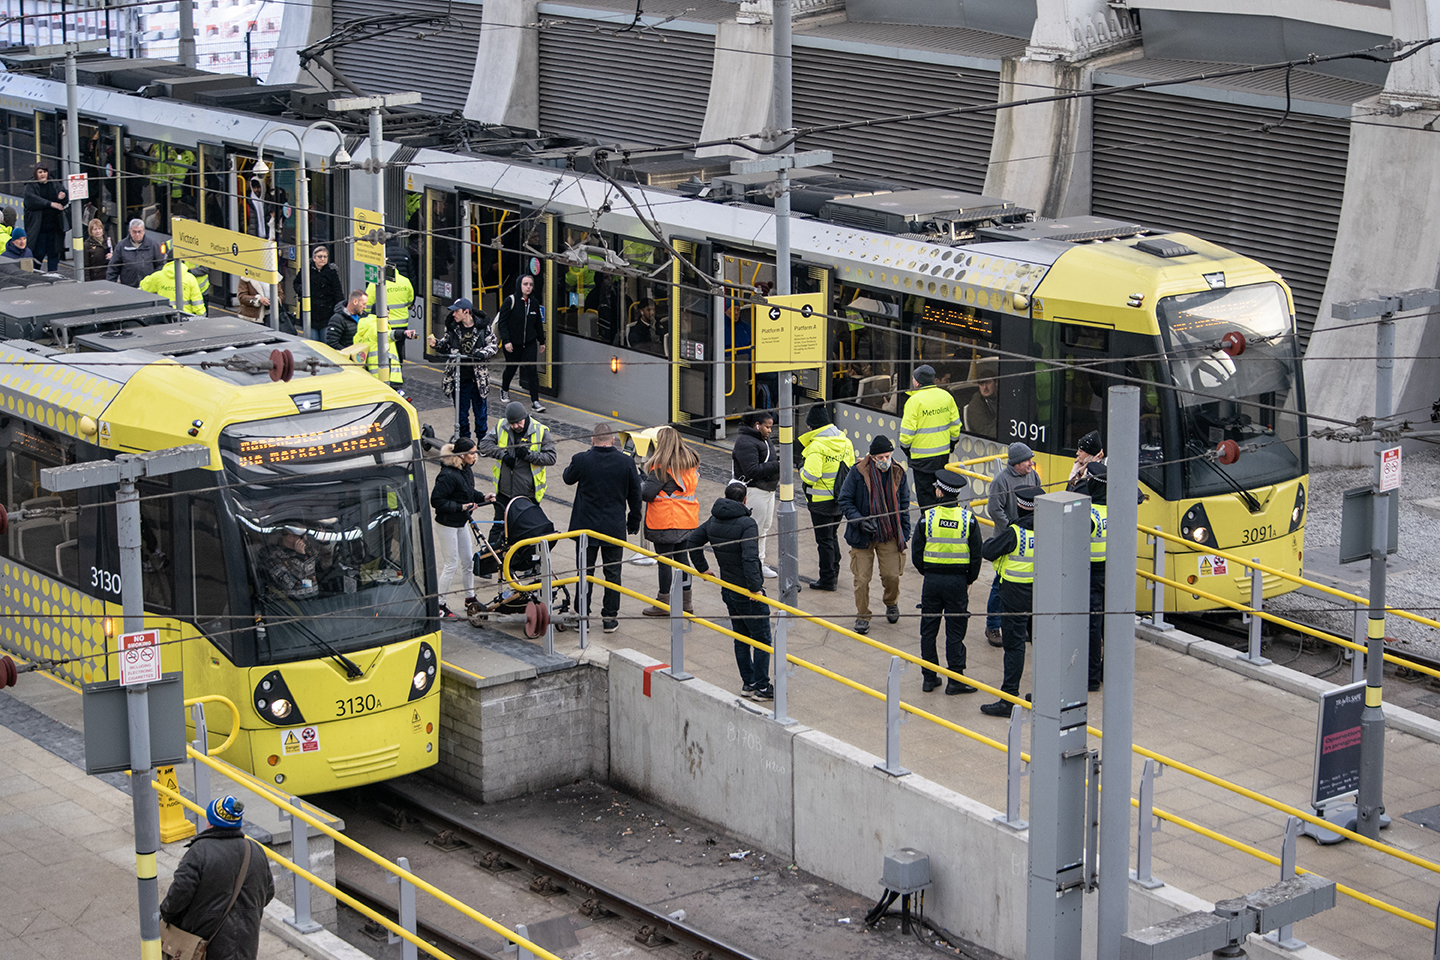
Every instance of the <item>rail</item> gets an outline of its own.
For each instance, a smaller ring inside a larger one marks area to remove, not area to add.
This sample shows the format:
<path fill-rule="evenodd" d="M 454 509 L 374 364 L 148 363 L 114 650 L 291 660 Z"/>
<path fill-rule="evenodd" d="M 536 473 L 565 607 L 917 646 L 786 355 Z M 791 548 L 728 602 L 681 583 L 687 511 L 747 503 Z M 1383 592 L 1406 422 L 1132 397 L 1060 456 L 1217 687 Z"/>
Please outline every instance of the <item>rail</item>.
<path fill-rule="evenodd" d="M 620 539 L 586 530 L 557 533 L 517 541 L 508 548 L 502 562 L 502 574 L 510 585 L 523 593 L 545 589 L 545 583 L 523 584 L 513 579 L 509 565 L 516 552 L 527 547 L 581 537 L 592 537 L 653 558 L 681 572 L 741 594 L 775 609 L 936 673 L 980 688 L 1016 705 L 1029 709 L 1029 702 L 1003 692 L 983 682 L 868 637 L 774 599 L 739 588 L 712 575 Z M 1135 753 L 1260 804 L 1330 830 L 1371 849 L 1440 875 L 1440 864 L 1387 844 L 1366 838 L 1299 809 L 1134 743 L 1130 747 Z M 926 720 L 1008 754 L 1008 745 L 901 700 L 899 710 Z M 882 701 L 888 699 L 886 693 L 786 652 L 785 661 Z M 1345 886 L 1340 892 L 1433 931 L 1436 922 Z M 774 655 L 774 648 L 694 614 L 680 613 L 681 618 Z M 671 606 L 619 584 L 611 584 L 600 576 L 586 576 L 586 581 L 667 610 Z M 1212 839 L 1221 839 L 1223 835 L 1157 809 L 1155 815 Z M 580 583 L 582 576 L 548 577 L 550 587 Z M 1226 837 L 1226 845 L 1267 859 L 1269 855 Z M 1087 733 L 1103 739 L 1103 732 L 1087 724 Z"/>

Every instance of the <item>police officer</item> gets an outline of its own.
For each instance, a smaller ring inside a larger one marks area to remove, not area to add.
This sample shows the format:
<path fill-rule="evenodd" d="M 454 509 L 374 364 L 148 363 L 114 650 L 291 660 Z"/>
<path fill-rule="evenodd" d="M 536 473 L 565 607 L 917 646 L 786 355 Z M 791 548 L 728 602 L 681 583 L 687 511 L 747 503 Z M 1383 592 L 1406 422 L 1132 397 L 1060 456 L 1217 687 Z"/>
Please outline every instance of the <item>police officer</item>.
<path fill-rule="evenodd" d="M 1090 564 L 1088 689 L 1092 692 L 1100 690 L 1103 679 L 1104 610 L 1106 574 L 1107 466 L 1102 460 L 1093 459 L 1086 464 L 1087 493 L 1091 500 L 1091 545 Z"/>
<path fill-rule="evenodd" d="M 845 474 L 855 463 L 854 447 L 850 439 L 834 425 L 827 407 L 823 403 L 812 406 L 807 415 L 806 425 L 811 429 L 800 437 L 803 459 L 800 472 L 817 546 L 819 565 L 819 578 L 811 583 L 813 589 L 829 592 L 836 590 L 840 563 L 838 532 L 840 514 L 836 498 Z"/>
<path fill-rule="evenodd" d="M 968 589 L 980 573 L 982 544 L 977 520 L 968 508 L 959 504 L 957 499 L 965 483 L 959 476 L 944 472 L 935 477 L 935 504 L 923 513 L 912 546 L 912 563 L 923 576 L 920 631 L 922 659 L 932 663 L 938 662 L 936 644 L 943 612 L 946 632 L 946 668 L 962 674 L 966 666 L 965 634 L 968 621 Z M 950 677 L 946 683 L 945 695 L 974 693 L 975 687 Z M 922 666 L 923 690 L 928 693 L 940 685 L 938 674 Z"/>
<path fill-rule="evenodd" d="M 904 407 L 899 438 L 899 444 L 914 473 L 914 487 L 918 504 L 922 510 L 934 505 L 935 478 L 944 467 L 961 434 L 962 424 L 957 404 L 952 394 L 943 387 L 935 385 L 934 368 L 927 364 L 916 368 L 913 373 L 911 391 Z"/>
<path fill-rule="evenodd" d="M 1001 691 L 1017 697 L 1026 657 L 1026 644 L 1029 640 L 1033 599 L 1034 564 L 1036 545 L 1034 529 L 1034 502 L 1044 491 L 1039 486 L 1026 486 L 1012 491 L 1019 518 L 982 544 L 982 556 L 993 563 L 1003 557 L 1004 562 L 999 575 L 1002 610 L 1003 674 Z M 1009 717 L 1013 704 L 1005 699 L 981 705 L 981 712 L 989 716 Z"/>
<path fill-rule="evenodd" d="M 408 278 L 398 273 L 392 264 L 386 267 L 386 302 L 389 325 L 392 332 L 407 330 L 411 305 L 415 297 L 413 286 Z M 396 359 L 392 361 L 393 370 L 392 379 L 396 382 L 403 382 L 398 372 L 405 359 L 405 340 L 410 338 L 403 336 L 396 340 Z M 366 285 L 366 306 L 372 310 L 376 302 L 376 287 L 373 282 Z"/>

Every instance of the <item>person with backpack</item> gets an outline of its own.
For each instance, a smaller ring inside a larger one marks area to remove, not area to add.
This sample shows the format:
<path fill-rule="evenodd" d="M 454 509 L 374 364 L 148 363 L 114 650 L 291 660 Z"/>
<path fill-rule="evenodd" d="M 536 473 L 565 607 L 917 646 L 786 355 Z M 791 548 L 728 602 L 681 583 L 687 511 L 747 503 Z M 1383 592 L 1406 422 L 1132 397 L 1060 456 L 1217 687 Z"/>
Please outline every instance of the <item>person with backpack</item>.
<path fill-rule="evenodd" d="M 816 542 L 819 561 L 819 578 L 811 584 L 812 589 L 828 592 L 836 591 L 840 564 L 838 533 L 840 514 L 836 497 L 843 485 L 846 476 L 855 463 L 854 447 L 849 438 L 833 424 L 829 410 L 823 403 L 812 406 L 807 414 L 806 425 L 811 429 L 800 437 L 803 459 L 800 474 Z"/>
<path fill-rule="evenodd" d="M 686 545 L 696 569 L 703 573 L 709 570 L 703 549 L 706 544 L 712 545 L 722 580 L 751 592 L 763 594 L 764 581 L 757 546 L 757 525 L 745 503 L 748 489 L 742 481 L 732 480 L 727 486 L 723 496 L 714 503 L 710 517 L 691 534 Z M 734 631 L 767 646 L 772 644 L 768 605 L 726 587 L 721 591 Z M 734 650 L 742 683 L 742 696 L 757 701 L 769 701 L 775 699 L 769 676 L 769 652 L 735 638 Z"/>
<path fill-rule="evenodd" d="M 501 399 L 505 404 L 510 402 L 509 390 L 515 375 L 519 371 L 522 389 L 528 389 L 531 399 L 531 409 L 538 414 L 545 411 L 539 400 L 539 382 L 538 359 L 545 350 L 545 326 L 544 309 L 535 290 L 535 278 L 527 273 L 518 278 L 515 292 L 502 303 L 495 321 L 495 333 L 504 350 L 505 364 L 503 373 Z"/>

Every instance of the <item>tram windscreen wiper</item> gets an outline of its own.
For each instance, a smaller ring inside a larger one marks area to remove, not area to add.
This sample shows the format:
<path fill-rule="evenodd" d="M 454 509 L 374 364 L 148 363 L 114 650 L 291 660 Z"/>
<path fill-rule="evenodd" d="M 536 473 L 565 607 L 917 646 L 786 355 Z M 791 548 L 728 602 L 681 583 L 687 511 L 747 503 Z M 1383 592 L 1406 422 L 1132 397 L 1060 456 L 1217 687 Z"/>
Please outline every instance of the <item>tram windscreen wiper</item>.
<path fill-rule="evenodd" d="M 323 650 L 344 667 L 349 679 L 355 679 L 363 676 L 363 671 L 351 660 L 307 626 L 298 617 L 290 620 L 287 625 L 295 627 L 300 633 Z M 257 598 L 264 607 L 269 609 L 274 601 L 270 598 L 261 596 Z"/>
<path fill-rule="evenodd" d="M 1205 457 L 1201 457 L 1198 461 L 1210 467 L 1214 471 L 1228 484 L 1232 487 L 1236 494 L 1241 497 L 1250 513 L 1255 514 L 1259 513 L 1263 508 L 1261 503 L 1218 463 Z M 1198 453 L 1205 450 L 1197 444 L 1192 444 L 1192 448 Z"/>

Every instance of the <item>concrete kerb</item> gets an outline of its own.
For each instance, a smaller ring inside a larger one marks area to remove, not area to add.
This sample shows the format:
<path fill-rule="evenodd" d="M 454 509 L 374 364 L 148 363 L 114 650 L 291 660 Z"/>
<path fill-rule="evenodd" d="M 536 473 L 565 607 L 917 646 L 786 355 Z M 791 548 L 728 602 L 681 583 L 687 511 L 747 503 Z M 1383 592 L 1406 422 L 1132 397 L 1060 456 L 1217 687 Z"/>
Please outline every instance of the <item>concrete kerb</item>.
<path fill-rule="evenodd" d="M 309 934 L 302 933 L 285 921 L 291 916 L 291 909 L 277 900 L 266 906 L 262 919 L 262 928 L 315 960 L 369 960 L 368 955 L 328 930 L 323 929 Z"/>
<path fill-rule="evenodd" d="M 1151 643 L 1216 665 L 1246 677 L 1318 703 L 1323 693 L 1341 685 L 1314 677 L 1287 667 L 1270 664 L 1259 666 L 1238 658 L 1236 649 L 1211 641 L 1207 641 L 1178 629 L 1166 631 L 1155 630 L 1147 621 L 1137 619 L 1136 636 Z M 1440 745 L 1440 722 L 1405 708 L 1386 703 L 1384 709 L 1387 726 L 1391 729 L 1409 734 Z"/>

